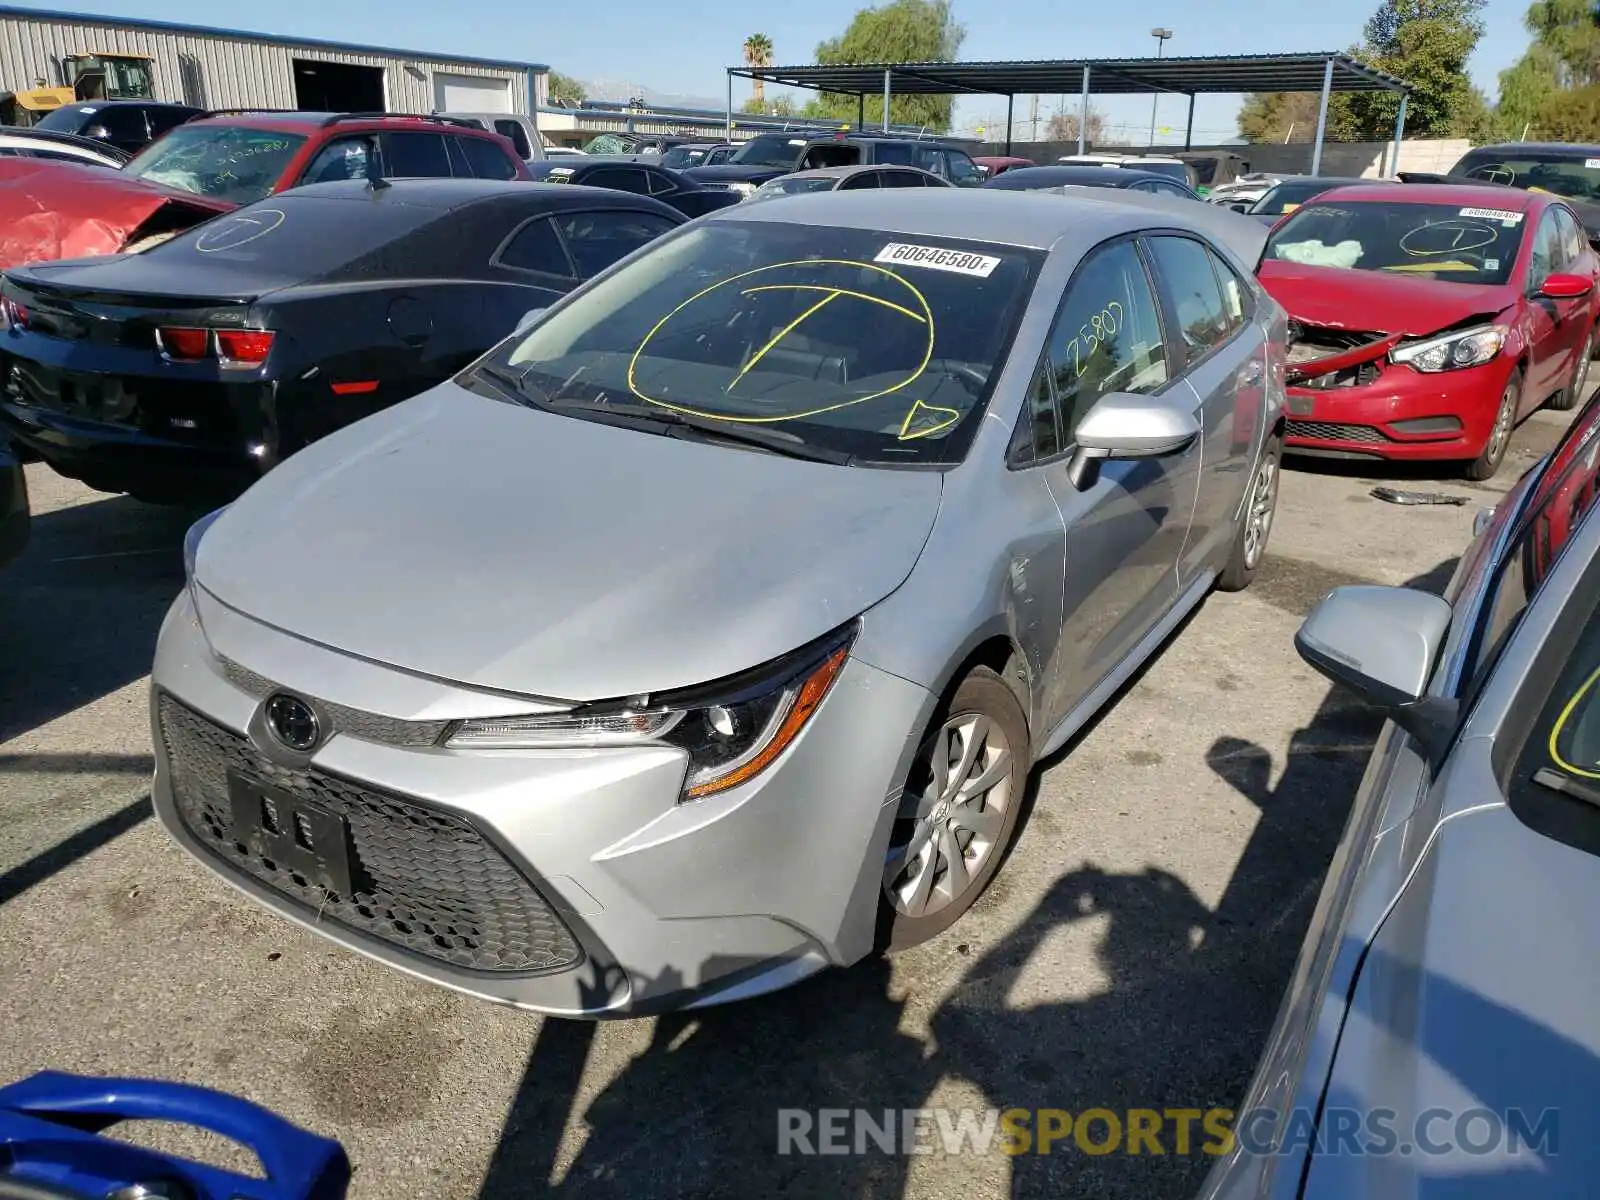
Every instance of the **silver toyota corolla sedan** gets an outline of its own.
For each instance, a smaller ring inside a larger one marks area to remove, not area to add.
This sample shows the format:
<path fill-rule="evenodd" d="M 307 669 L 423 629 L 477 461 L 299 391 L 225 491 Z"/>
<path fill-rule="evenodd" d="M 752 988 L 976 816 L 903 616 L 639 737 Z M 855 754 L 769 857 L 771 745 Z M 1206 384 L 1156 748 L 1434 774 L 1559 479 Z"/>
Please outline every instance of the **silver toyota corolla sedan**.
<path fill-rule="evenodd" d="M 452 382 L 346 429 L 293 457 L 186 539 L 189 585 L 164 623 L 154 668 L 155 806 L 174 838 L 229 882 L 289 918 L 400 969 L 474 995 L 555 1014 L 615 1015 L 744 998 L 943 931 L 978 898 L 1015 834 L 1029 767 L 1065 743 L 1213 587 L 1243 588 L 1260 562 L 1275 508 L 1286 320 L 1238 253 L 1183 216 L 1101 199 L 928 189 L 801 196 L 713 215 L 653 244 L 559 302 Z"/>
<path fill-rule="evenodd" d="M 1600 963 L 1591 946 L 1600 890 L 1600 517 L 1600 399 L 1592 399 L 1554 450 L 1486 518 L 1442 598 L 1414 589 L 1359 586 L 1336 589 L 1313 609 L 1296 638 L 1305 660 L 1389 716 L 1358 794 L 1259 1070 L 1232 1126 L 1236 1137 L 1204 1185 L 1205 1200 L 1341 1200 L 1348 1197 L 1592 1197 L 1600 1180 L 1600 1146 L 1591 1135 L 1600 1074 Z"/>

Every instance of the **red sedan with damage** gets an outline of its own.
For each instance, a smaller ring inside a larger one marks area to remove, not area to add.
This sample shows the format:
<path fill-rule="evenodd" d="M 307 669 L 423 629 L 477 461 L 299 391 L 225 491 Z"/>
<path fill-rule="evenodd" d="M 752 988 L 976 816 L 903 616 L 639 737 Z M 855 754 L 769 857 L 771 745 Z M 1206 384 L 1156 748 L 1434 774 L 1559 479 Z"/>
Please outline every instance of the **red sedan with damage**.
<path fill-rule="evenodd" d="M 1257 274 L 1291 317 L 1286 448 L 1293 452 L 1348 458 L 1458 461 L 1469 478 L 1488 479 L 1498 470 L 1517 422 L 1540 407 L 1571 408 L 1585 390 L 1600 314 L 1600 262 L 1573 211 L 1556 196 L 1501 187 L 1387 183 L 1339 188 L 1321 195 L 1273 227 Z"/>

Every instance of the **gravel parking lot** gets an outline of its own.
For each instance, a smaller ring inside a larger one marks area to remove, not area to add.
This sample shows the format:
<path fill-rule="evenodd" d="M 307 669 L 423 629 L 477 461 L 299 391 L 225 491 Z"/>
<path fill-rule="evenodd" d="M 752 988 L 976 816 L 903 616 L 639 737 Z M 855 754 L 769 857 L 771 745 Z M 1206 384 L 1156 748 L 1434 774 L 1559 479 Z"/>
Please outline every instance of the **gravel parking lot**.
<path fill-rule="evenodd" d="M 180 538 L 191 515 L 92 492 L 30 466 L 35 517 L 30 551 L 0 577 L 0 1000 L 0 1082 L 44 1068 L 174 1078 L 233 1090 L 346 1143 L 357 1169 L 353 1196 L 813 1196 L 817 1197 L 1188 1196 L 1208 1166 L 1200 1157 L 1088 1157 L 1067 1145 L 1048 1156 L 777 1156 L 778 1108 L 1208 1107 L 1238 1100 L 1272 1020 L 1377 726 L 1298 660 L 1290 640 L 1301 616 L 1328 587 L 1358 581 L 1442 588 L 1469 536 L 1473 517 L 1557 439 L 1567 417 L 1540 413 L 1523 426 L 1499 477 L 1485 486 L 1413 475 L 1401 485 L 1471 497 L 1466 507 L 1400 507 L 1379 502 L 1355 471 L 1303 467 L 1288 474 L 1267 563 L 1246 594 L 1213 596 L 1099 723 L 1037 772 L 1035 807 L 1009 864 L 978 908 L 943 938 L 891 962 L 866 962 L 771 998 L 688 1017 L 595 1024 L 545 1020 L 457 997 L 363 961 L 251 906 L 176 850 L 150 816 L 146 675 L 158 622 L 182 581 Z"/>

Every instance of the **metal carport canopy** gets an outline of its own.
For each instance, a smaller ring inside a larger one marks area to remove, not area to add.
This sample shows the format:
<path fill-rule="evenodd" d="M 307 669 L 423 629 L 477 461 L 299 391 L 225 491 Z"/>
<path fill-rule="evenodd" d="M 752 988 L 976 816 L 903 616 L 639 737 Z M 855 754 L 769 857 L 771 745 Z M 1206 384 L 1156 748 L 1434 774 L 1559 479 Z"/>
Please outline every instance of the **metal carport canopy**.
<path fill-rule="evenodd" d="M 730 122 L 733 77 L 756 79 L 772 84 L 859 97 L 863 125 L 865 96 L 882 94 L 884 127 L 888 126 L 889 100 L 893 94 L 944 95 L 981 94 L 1015 96 L 1021 94 L 1081 94 L 1085 119 L 1090 94 L 1171 93 L 1190 97 L 1188 146 L 1192 138 L 1193 98 L 1199 93 L 1322 92 L 1312 173 L 1319 168 L 1328 96 L 1333 91 L 1396 91 L 1402 96 L 1395 150 L 1403 133 L 1404 109 L 1408 86 L 1403 80 L 1369 66 L 1345 53 L 1311 53 L 1194 57 L 784 66 L 728 68 Z M 1080 122 L 1080 153 L 1086 120 Z M 1008 110 L 1007 149 L 1010 144 L 1010 114 Z"/>

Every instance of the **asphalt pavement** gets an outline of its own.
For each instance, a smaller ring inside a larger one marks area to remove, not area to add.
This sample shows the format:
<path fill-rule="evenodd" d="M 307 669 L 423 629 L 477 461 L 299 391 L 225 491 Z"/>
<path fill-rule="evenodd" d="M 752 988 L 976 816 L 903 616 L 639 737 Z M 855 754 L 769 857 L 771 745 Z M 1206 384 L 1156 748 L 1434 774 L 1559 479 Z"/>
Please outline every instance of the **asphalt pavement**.
<path fill-rule="evenodd" d="M 1372 498 L 1372 468 L 1295 467 L 1286 474 L 1268 558 L 1249 592 L 1212 596 L 1097 724 L 1036 771 L 1033 811 L 1008 864 L 977 908 L 943 937 L 891 961 L 871 960 L 772 997 L 695 1015 L 597 1024 L 542 1019 L 452 995 L 365 961 L 254 907 L 177 851 L 150 815 L 147 672 L 160 617 L 182 584 L 181 535 L 193 514 L 95 493 L 33 464 L 34 538 L 24 558 L 0 574 L 0 1011 L 0 1082 L 46 1068 L 170 1078 L 230 1089 L 345 1143 L 356 1166 L 353 1197 L 814 1197 L 832 1200 L 1191 1196 L 1209 1163 L 1201 1156 L 1090 1156 L 1064 1144 L 1049 1155 L 778 1155 L 779 1109 L 1199 1108 L 1236 1103 L 1255 1068 L 1378 724 L 1299 661 L 1290 641 L 1301 617 L 1327 588 L 1352 581 L 1443 588 L 1482 505 L 1492 504 L 1561 433 L 1564 414 L 1537 414 L 1521 428 L 1499 477 L 1485 485 L 1411 472 L 1397 485 L 1468 497 L 1465 507 L 1399 507 Z M 237 1151 L 160 1130 L 129 1135 L 237 1163 Z"/>

